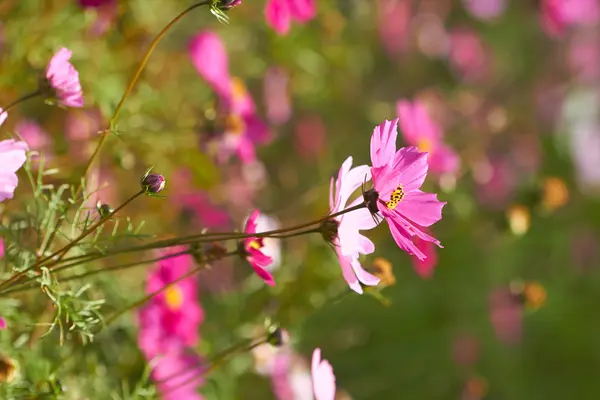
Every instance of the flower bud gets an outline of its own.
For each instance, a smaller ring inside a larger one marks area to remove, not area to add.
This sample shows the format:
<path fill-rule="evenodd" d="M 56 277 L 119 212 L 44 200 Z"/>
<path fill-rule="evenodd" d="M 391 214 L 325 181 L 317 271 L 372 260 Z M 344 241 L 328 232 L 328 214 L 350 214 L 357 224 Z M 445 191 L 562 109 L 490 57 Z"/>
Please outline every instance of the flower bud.
<path fill-rule="evenodd" d="M 268 334 L 267 341 L 268 343 L 275 347 L 280 347 L 289 343 L 289 336 L 288 332 L 284 329 L 277 327 Z"/>
<path fill-rule="evenodd" d="M 320 228 L 320 232 L 324 240 L 328 243 L 334 244 L 333 243 L 338 234 L 339 221 L 333 219 L 329 219 L 322 222 Z"/>
<path fill-rule="evenodd" d="M 157 174 L 148 174 L 142 179 L 141 183 L 142 189 L 151 194 L 156 194 L 160 192 L 164 189 L 166 181 L 163 175 Z"/>
<path fill-rule="evenodd" d="M 243 0 L 217 0 L 217 7 L 222 10 L 228 10 L 241 4 Z"/>
<path fill-rule="evenodd" d="M 97 211 L 101 218 L 105 218 L 114 211 L 110 205 L 105 203 L 106 204 L 102 204 L 99 200 L 96 206 Z"/>
<path fill-rule="evenodd" d="M 14 380 L 17 374 L 18 365 L 15 360 L 6 356 L 0 354 L 0 383 L 8 383 Z"/>

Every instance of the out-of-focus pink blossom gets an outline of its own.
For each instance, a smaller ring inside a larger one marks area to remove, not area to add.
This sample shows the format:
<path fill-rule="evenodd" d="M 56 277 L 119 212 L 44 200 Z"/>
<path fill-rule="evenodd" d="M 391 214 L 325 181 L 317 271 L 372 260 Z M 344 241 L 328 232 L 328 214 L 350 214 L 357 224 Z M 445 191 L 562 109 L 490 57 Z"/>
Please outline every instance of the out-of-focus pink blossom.
<path fill-rule="evenodd" d="M 198 329 L 204 318 L 204 313 L 198 302 L 197 283 L 194 277 L 190 277 L 172 285 L 157 295 L 141 309 L 139 316 L 140 328 L 138 343 L 145 356 L 149 360 L 182 348 L 196 345 L 198 341 Z M 147 293 L 154 293 L 189 272 L 193 265 L 193 260 L 189 254 L 178 254 L 185 250 L 182 246 L 160 252 L 161 256 L 172 256 L 158 262 L 155 268 L 148 277 L 146 288 Z"/>
<path fill-rule="evenodd" d="M 0 317 L 0 329 L 6 329 L 7 326 L 6 321 L 3 317 Z"/>
<path fill-rule="evenodd" d="M 116 0 L 78 0 L 79 5 L 84 8 L 97 8 L 110 3 L 114 2 Z"/>
<path fill-rule="evenodd" d="M 244 249 L 246 253 L 246 258 L 258 276 L 262 278 L 269 286 L 276 286 L 273 277 L 267 269 L 274 260 L 263 252 L 265 244 L 263 238 L 257 237 L 249 237 L 243 240 L 244 245 Z M 249 234 L 257 233 L 257 221 L 260 214 L 258 210 L 254 210 L 250 215 L 245 225 L 244 233 Z"/>
<path fill-rule="evenodd" d="M 241 79 L 230 77 L 228 59 L 224 45 L 218 35 L 209 31 L 202 31 L 191 39 L 189 46 L 189 53 L 194 67 L 213 89 L 219 98 L 220 131 L 215 137 L 211 139 L 208 148 L 213 150 L 219 162 L 225 162 L 234 154 L 244 163 L 253 163 L 256 159 L 255 146 L 269 141 L 271 137 L 267 126 L 256 114 L 254 102 Z"/>
<path fill-rule="evenodd" d="M 512 199 L 517 182 L 517 176 L 509 161 L 504 158 L 498 157 L 493 157 L 492 159 L 479 162 L 473 167 L 474 179 L 477 185 L 476 194 L 476 198 L 480 203 L 495 209 L 501 209 Z"/>
<path fill-rule="evenodd" d="M 14 191 L 18 184 L 18 178 L 16 174 L 17 170 L 22 167 L 26 160 L 26 152 L 28 148 L 25 142 L 10 139 L 1 141 L 0 142 L 0 202 L 13 198 Z"/>
<path fill-rule="evenodd" d="M 198 393 L 198 389 L 204 382 L 204 369 L 202 366 L 202 360 L 197 355 L 185 350 L 178 349 L 160 356 L 153 360 L 152 377 L 157 384 L 162 400 L 201 400 L 205 398 Z"/>
<path fill-rule="evenodd" d="M 311 367 L 311 371 L 314 394 L 316 400 L 334 400 L 336 389 L 335 376 L 333 372 L 333 369 L 329 362 L 321 359 L 321 350 L 317 348 L 313 351 Z"/>
<path fill-rule="evenodd" d="M 288 33 L 290 29 L 292 21 L 295 21 L 299 23 L 305 23 L 312 19 L 316 16 L 316 0 L 268 0 L 265 9 L 265 17 L 269 26 L 275 30 L 280 35 L 284 35 Z"/>
<path fill-rule="evenodd" d="M 4 242 L 2 238 L 0 238 L 0 258 L 3 258 L 5 254 L 5 249 Z"/>
<path fill-rule="evenodd" d="M 281 241 L 278 239 L 266 237 L 262 239 L 263 242 L 262 253 L 271 258 L 271 263 L 265 268 L 269 271 L 273 271 L 279 268 L 281 261 Z M 259 212 L 258 218 L 256 220 L 256 232 L 259 233 L 280 229 L 280 225 L 279 221 L 273 217 Z"/>
<path fill-rule="evenodd" d="M 600 19 L 600 6 L 597 0 L 542 0 L 541 7 L 541 25 L 545 32 L 551 37 L 558 37 L 563 35 L 569 27 L 583 25 L 595 25 Z"/>
<path fill-rule="evenodd" d="M 40 152 L 44 152 L 48 151 L 51 144 L 51 140 L 46 132 L 42 128 L 41 126 L 34 122 L 29 120 L 21 120 L 17 125 L 15 129 L 19 135 L 27 144 L 29 149 Z M 47 156 L 51 154 L 43 154 Z"/>
<path fill-rule="evenodd" d="M 302 158 L 309 160 L 317 159 L 323 152 L 326 146 L 326 127 L 320 116 L 312 115 L 311 116 L 303 117 L 298 123 L 294 131 L 295 147 Z"/>
<path fill-rule="evenodd" d="M 368 209 L 363 208 L 335 217 L 338 224 L 337 235 L 333 243 L 342 271 L 342 275 L 351 289 L 358 293 L 363 294 L 361 283 L 368 286 L 376 286 L 381 280 L 363 269 L 359 260 L 360 254 L 371 254 L 375 248 L 373 242 L 361 234 L 358 230 L 366 230 L 374 228 L 376 224 Z M 340 168 L 337 179 L 331 179 L 330 190 L 330 213 L 336 213 L 346 208 L 353 207 L 364 200 L 360 197 L 347 206 L 350 197 L 365 181 L 370 179 L 370 171 L 368 165 L 363 165 L 352 168 L 352 157 L 348 157 Z"/>
<path fill-rule="evenodd" d="M 479 343 L 477 339 L 473 336 L 468 334 L 464 334 L 454 340 L 452 348 L 452 352 L 454 361 L 458 364 L 467 366 L 474 365 L 478 360 L 480 351 L 479 347 Z"/>
<path fill-rule="evenodd" d="M 442 248 L 438 240 L 424 232 L 423 228 L 431 226 L 442 218 L 442 208 L 447 203 L 438 201 L 436 194 L 422 192 L 420 188 L 427 176 L 428 166 L 427 160 L 428 154 L 421 152 L 415 147 L 400 148 L 396 153 L 396 143 L 398 118 L 393 121 L 387 121 L 375 128 L 371 140 L 371 157 L 372 165 L 371 172 L 374 188 L 366 192 L 364 197 L 369 209 L 373 213 L 380 213 L 388 223 L 392 235 L 398 246 L 409 254 L 414 255 L 421 260 L 426 260 L 426 255 L 411 241 L 414 236 L 433 243 Z"/>
<path fill-rule="evenodd" d="M 390 56 L 394 57 L 404 51 L 407 47 L 411 16 L 411 0 L 381 0 L 377 2 L 378 12 L 378 27 L 380 39 L 384 48 Z"/>
<path fill-rule="evenodd" d="M 430 116 L 424 104 L 417 100 L 411 103 L 410 101 L 400 100 L 397 104 L 397 112 L 399 119 L 400 127 L 404 138 L 409 145 L 418 147 L 419 151 L 429 153 L 428 162 L 430 171 L 437 174 L 455 174 L 458 170 L 460 166 L 460 158 L 456 152 L 451 148 L 443 143 L 443 132 L 441 128 Z"/>
<path fill-rule="evenodd" d="M 281 67 L 273 66 L 266 70 L 264 81 L 264 94 L 267 111 L 267 117 L 269 122 L 276 125 L 284 124 L 290 119 L 292 111 L 291 106 L 291 101 L 289 91 L 289 77 L 287 72 Z"/>
<path fill-rule="evenodd" d="M 465 28 L 459 28 L 450 32 L 450 41 L 449 60 L 452 67 L 461 78 L 468 82 L 476 81 L 482 78 L 487 74 L 490 64 L 490 55 L 481 39 L 475 31 Z"/>
<path fill-rule="evenodd" d="M 438 261 L 436 246 L 432 242 L 421 239 L 417 237 L 414 237 L 413 240 L 417 248 L 426 256 L 425 260 L 421 260 L 417 257 L 411 257 L 413 267 L 417 274 L 422 278 L 428 278 L 432 277 L 433 273 Z"/>
<path fill-rule="evenodd" d="M 52 58 L 49 63 L 46 70 L 46 78 L 50 86 L 54 91 L 54 96 L 60 105 L 67 107 L 83 107 L 83 95 L 78 72 L 69 61 L 72 55 L 71 51 L 65 48 L 61 48 Z"/>
<path fill-rule="evenodd" d="M 573 36 L 569 44 L 568 53 L 567 57 L 570 69 L 577 80 L 583 84 L 593 84 L 600 81 L 600 29 L 590 31 L 582 32 Z"/>
<path fill-rule="evenodd" d="M 496 18 L 503 14 L 507 6 L 507 0 L 463 0 L 464 7 L 469 13 L 478 18 L 483 20 L 487 20 Z"/>
<path fill-rule="evenodd" d="M 8 116 L 8 113 L 6 112 L 0 107 L 0 126 L 4 123 Z"/>
<path fill-rule="evenodd" d="M 491 292 L 489 301 L 490 313 L 490 318 L 492 325 L 497 337 L 503 342 L 509 344 L 513 344 L 519 342 L 522 336 L 523 314 L 523 308 L 515 300 L 511 292 L 506 288 L 498 288 Z"/>
<path fill-rule="evenodd" d="M 274 358 L 272 365 L 271 380 L 274 395 L 279 400 L 314 400 L 311 375 L 303 359 L 300 357 L 289 348 L 284 348 L 279 350 Z"/>

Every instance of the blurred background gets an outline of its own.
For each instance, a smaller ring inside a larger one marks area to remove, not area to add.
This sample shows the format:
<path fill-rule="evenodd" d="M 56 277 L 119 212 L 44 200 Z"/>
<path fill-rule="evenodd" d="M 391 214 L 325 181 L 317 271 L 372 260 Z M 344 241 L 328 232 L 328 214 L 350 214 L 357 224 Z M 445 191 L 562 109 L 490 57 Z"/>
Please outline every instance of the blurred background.
<path fill-rule="evenodd" d="M 349 155 L 356 165 L 369 163 L 369 141 L 374 126 L 397 117 L 399 99 L 422 103 L 448 146 L 460 156 L 460 165 L 452 171 L 430 173 L 423 188 L 449 203 L 432 231 L 445 247 L 432 253 L 432 264 L 424 267 L 398 248 L 385 226 L 368 233 L 377 250 L 362 262 L 369 268 L 378 256 L 390 261 L 396 281 L 376 296 L 349 293 L 333 251 L 315 234 L 281 242 L 281 261 L 272 267 L 277 286 L 268 289 L 242 261 L 222 261 L 199 276 L 200 302 L 205 314 L 196 351 L 207 356 L 253 334 L 270 318 L 289 330 L 294 360 L 285 374 L 301 382 L 310 366 L 311 349 L 319 346 L 335 370 L 339 399 L 597 399 L 600 394 L 600 326 L 597 318 L 600 295 L 598 240 L 600 219 L 600 4 L 595 0 L 317 0 L 315 17 L 295 23 L 282 35 L 265 18 L 265 0 L 246 0 L 228 12 L 229 24 L 220 24 L 205 7 L 193 11 L 169 31 L 156 49 L 120 115 L 116 135 L 111 135 L 92 174 L 100 189 L 91 201 L 118 205 L 131 196 L 148 165 L 167 177 L 166 199 L 145 199 L 125 210 L 135 223 L 145 222 L 142 232 L 168 238 L 207 229 L 240 229 L 251 208 L 258 208 L 283 227 L 319 218 L 328 211 L 329 181 Z M 136 68 L 155 35 L 193 0 L 51 1 L 7 0 L 0 1 L 0 106 L 36 88 L 38 76 L 58 47 L 69 47 L 84 89 L 85 109 L 62 109 L 34 99 L 13 109 L 0 134 L 19 133 L 31 148 L 44 154 L 46 168 L 58 168 L 54 182 L 76 182 Z M 18 362 L 21 378 L 34 384 L 56 369 L 68 399 L 136 398 L 133 388 L 144 379 L 146 362 L 137 347 L 137 316 L 132 312 L 84 346 L 72 340 L 61 346 L 53 333 L 31 346 L 14 346 L 17 339 L 37 334 L 26 321 L 40 321 L 47 311 L 41 295 L 29 292 L 5 306 L 14 328 L 0 332 L 0 348 Z M 255 114 L 268 128 L 268 140 L 256 142 L 256 157 L 248 162 L 234 156 L 218 159 L 213 141 L 220 122 L 218 97 L 193 64 L 192 38 L 207 30 L 219 36 L 226 51 L 229 73 L 243 81 L 256 106 Z M 275 355 L 266 349 L 236 356 L 205 379 L 200 392 L 208 399 L 275 399 L 273 372 L 266 366 Z M 103 310 L 114 310 L 143 295 L 148 266 L 92 278 L 93 291 L 108 299 Z M 23 178 L 12 202 L 2 204 L 2 216 L 18 208 L 19 200 L 31 190 Z M 313 398 L 298 393 L 288 399 Z"/>

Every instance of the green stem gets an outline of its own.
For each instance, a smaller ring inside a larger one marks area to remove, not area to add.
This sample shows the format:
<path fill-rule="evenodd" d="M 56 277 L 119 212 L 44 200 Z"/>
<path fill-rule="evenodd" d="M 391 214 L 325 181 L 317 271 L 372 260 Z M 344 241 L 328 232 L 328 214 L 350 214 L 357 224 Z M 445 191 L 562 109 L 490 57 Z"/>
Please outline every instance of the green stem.
<path fill-rule="evenodd" d="M 109 129 L 104 131 L 96 148 L 87 163 L 83 176 L 86 176 L 90 169 L 95 159 L 100 152 L 109 134 L 113 129 L 125 102 L 139 79 L 153 51 L 159 42 L 169 30 L 174 25 L 187 14 L 191 11 L 202 6 L 211 4 L 211 1 L 206 0 L 195 4 L 189 7 L 178 15 L 165 26 L 154 39 L 150 45 L 132 78 L 129 83 L 109 122 Z"/>
<path fill-rule="evenodd" d="M 141 306 L 156 296 L 162 293 L 172 286 L 184 280 L 200 271 L 205 268 L 207 263 L 211 262 L 230 256 L 235 255 L 240 253 L 236 250 L 220 256 L 205 260 L 203 263 L 175 280 L 165 285 L 156 291 L 149 294 L 131 304 L 123 309 L 118 311 L 107 319 L 104 326 L 108 326 L 115 321 L 121 316 L 127 312 L 140 306 Z"/>
<path fill-rule="evenodd" d="M 37 91 L 32 92 L 21 97 L 14 101 L 4 108 L 3 107 L 3 112 L 7 112 L 11 109 L 17 105 L 30 99 L 41 95 L 42 94 L 40 90 L 35 90 Z"/>
<path fill-rule="evenodd" d="M 101 219 L 81 233 L 78 237 L 67 244 L 67 245 L 48 256 L 38 261 L 31 266 L 8 279 L 0 284 L 0 289 L 4 288 L 22 277 L 28 272 L 34 269 L 42 266 L 48 261 L 61 254 L 65 253 L 79 242 L 92 233 L 99 227 L 106 222 L 119 211 L 139 196 L 145 193 L 145 191 L 141 190 L 123 203 L 104 218 Z"/>

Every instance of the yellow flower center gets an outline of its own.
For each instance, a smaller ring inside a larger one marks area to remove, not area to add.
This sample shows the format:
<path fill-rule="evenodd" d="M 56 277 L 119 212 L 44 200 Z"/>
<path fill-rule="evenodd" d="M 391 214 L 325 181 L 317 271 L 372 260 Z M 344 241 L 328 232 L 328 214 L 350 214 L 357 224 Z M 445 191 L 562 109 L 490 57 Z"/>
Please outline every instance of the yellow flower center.
<path fill-rule="evenodd" d="M 174 311 L 180 309 L 183 303 L 183 294 L 180 288 L 176 285 L 171 285 L 166 289 L 165 294 L 165 303 L 169 309 Z"/>
<path fill-rule="evenodd" d="M 254 240 L 249 243 L 249 247 L 255 250 L 259 250 L 262 247 L 258 241 L 259 240 Z"/>
<path fill-rule="evenodd" d="M 231 114 L 226 117 L 225 124 L 227 132 L 237 135 L 241 135 L 245 129 L 245 124 L 243 120 L 239 115 Z"/>
<path fill-rule="evenodd" d="M 231 83 L 231 91 L 233 99 L 238 101 L 243 99 L 248 96 L 247 95 L 247 91 L 246 87 L 244 83 L 240 78 L 234 77 L 233 76 Z"/>
<path fill-rule="evenodd" d="M 426 138 L 422 138 L 417 142 L 417 146 L 420 152 L 431 152 L 432 148 L 433 148 L 433 144 L 431 140 Z"/>
<path fill-rule="evenodd" d="M 396 208 L 399 203 L 401 202 L 405 195 L 405 193 L 402 185 L 399 185 L 392 193 L 390 196 L 390 200 L 389 201 L 385 203 L 388 209 L 392 210 Z"/>

